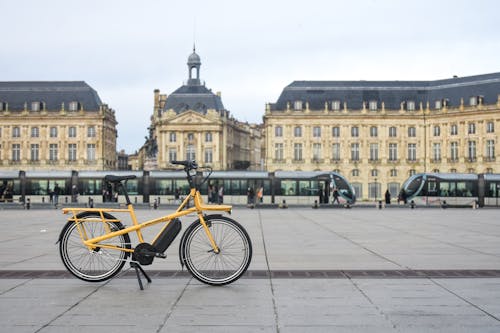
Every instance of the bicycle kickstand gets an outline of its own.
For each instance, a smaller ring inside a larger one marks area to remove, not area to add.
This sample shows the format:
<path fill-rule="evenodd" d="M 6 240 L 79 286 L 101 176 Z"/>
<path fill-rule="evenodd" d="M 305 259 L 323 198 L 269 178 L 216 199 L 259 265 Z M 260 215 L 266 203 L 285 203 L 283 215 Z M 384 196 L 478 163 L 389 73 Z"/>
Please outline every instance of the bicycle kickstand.
<path fill-rule="evenodd" d="M 130 262 L 130 266 L 134 268 L 136 273 L 138 282 L 141 290 L 144 290 L 142 282 L 140 275 L 140 273 L 142 273 L 146 279 L 148 283 L 151 283 L 152 281 L 151 279 L 144 270 L 141 266 L 141 265 L 135 262 Z"/>

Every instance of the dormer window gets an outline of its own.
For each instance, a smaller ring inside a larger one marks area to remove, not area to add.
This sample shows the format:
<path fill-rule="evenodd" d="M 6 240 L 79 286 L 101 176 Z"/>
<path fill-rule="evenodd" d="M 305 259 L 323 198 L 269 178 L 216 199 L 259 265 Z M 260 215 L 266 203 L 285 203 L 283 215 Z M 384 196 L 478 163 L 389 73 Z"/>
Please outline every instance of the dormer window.
<path fill-rule="evenodd" d="M 478 104 L 478 100 L 477 96 L 473 96 L 469 98 L 469 105 L 472 106 L 476 106 Z"/>
<path fill-rule="evenodd" d="M 73 101 L 69 103 L 69 111 L 77 111 L 78 109 L 78 107 L 79 103 L 75 101 Z"/>
<path fill-rule="evenodd" d="M 40 111 L 42 102 L 32 102 L 31 105 L 31 111 Z"/>
<path fill-rule="evenodd" d="M 436 110 L 440 110 L 442 107 L 442 101 L 440 100 L 436 100 L 435 103 L 435 108 Z"/>
<path fill-rule="evenodd" d="M 415 109 L 415 102 L 413 101 L 407 101 L 407 111 L 414 111 Z"/>
<path fill-rule="evenodd" d="M 334 100 L 336 101 L 332 101 L 332 110 L 337 111 L 341 110 L 340 109 L 340 101 L 338 100 Z"/>
<path fill-rule="evenodd" d="M 377 106 L 377 101 L 371 100 L 373 101 L 369 101 L 369 110 L 372 111 L 377 111 L 378 105 Z"/>
<path fill-rule="evenodd" d="M 302 101 L 298 100 L 294 102 L 294 110 L 298 111 L 302 110 L 303 106 L 302 105 Z"/>

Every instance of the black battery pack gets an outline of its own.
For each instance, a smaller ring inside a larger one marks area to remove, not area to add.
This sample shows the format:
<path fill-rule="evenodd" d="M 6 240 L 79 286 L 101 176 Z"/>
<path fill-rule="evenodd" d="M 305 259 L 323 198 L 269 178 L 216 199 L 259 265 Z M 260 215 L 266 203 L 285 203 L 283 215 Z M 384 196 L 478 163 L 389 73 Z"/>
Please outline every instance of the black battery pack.
<path fill-rule="evenodd" d="M 179 233 L 181 229 L 181 221 L 176 218 L 169 223 L 161 232 L 158 238 L 152 244 L 159 253 L 163 253 L 170 245 Z"/>

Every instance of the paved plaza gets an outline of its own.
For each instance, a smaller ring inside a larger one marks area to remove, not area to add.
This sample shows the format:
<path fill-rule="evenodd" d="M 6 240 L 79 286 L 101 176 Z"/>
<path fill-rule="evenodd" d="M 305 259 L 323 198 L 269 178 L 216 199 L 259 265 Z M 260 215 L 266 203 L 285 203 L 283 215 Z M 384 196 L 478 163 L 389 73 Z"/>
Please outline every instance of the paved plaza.
<path fill-rule="evenodd" d="M 253 243 L 253 258 L 247 275 L 229 286 L 213 287 L 202 284 L 182 271 L 178 259 L 178 238 L 168 250 L 166 260 L 159 259 L 144 269 L 152 273 L 153 282 L 141 291 L 131 270 L 119 277 L 103 283 L 88 283 L 69 276 L 59 257 L 57 239 L 66 217 L 58 210 L 0 210 L 0 320 L 2 332 L 328 332 L 500 332 L 500 211 L 495 209 L 379 209 L 371 208 L 331 209 L 294 208 L 284 209 L 251 209 L 236 206 L 231 217 L 241 222 L 248 231 Z M 156 218 L 166 210 L 137 210 L 138 219 Z M 183 218 L 184 230 L 193 218 Z"/>

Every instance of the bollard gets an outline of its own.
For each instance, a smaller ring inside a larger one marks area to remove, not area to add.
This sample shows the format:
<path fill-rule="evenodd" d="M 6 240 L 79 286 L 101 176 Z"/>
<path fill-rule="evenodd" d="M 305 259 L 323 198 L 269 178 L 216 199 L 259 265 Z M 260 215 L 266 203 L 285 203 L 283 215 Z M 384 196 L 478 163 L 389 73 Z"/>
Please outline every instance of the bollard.
<path fill-rule="evenodd" d="M 314 202 L 313 208 L 317 209 L 319 206 L 318 207 L 318 202 L 316 199 Z"/>
<path fill-rule="evenodd" d="M 45 203 L 45 197 L 42 197 L 42 203 Z"/>
<path fill-rule="evenodd" d="M 411 209 L 414 209 L 415 207 L 416 206 L 414 201 L 412 200 L 410 204 Z"/>
<path fill-rule="evenodd" d="M 89 197 L 88 202 L 89 208 L 94 208 L 94 202 L 93 198 Z"/>
<path fill-rule="evenodd" d="M 26 209 L 29 210 L 30 208 L 30 204 L 31 206 L 30 201 L 30 199 L 28 198 L 26 202 Z"/>
<path fill-rule="evenodd" d="M 447 204 L 446 200 L 444 200 L 441 206 L 444 210 L 445 209 L 447 208 Z"/>
<path fill-rule="evenodd" d="M 134 197 L 134 204 L 137 204 L 137 197 Z"/>
<path fill-rule="evenodd" d="M 158 207 L 158 203 L 157 199 L 155 199 L 153 204 L 153 208 L 156 210 Z"/>
<path fill-rule="evenodd" d="M 378 208 L 380 209 L 384 208 L 382 206 L 382 202 L 380 199 L 378 203 Z"/>
<path fill-rule="evenodd" d="M 288 206 L 287 207 L 286 201 L 284 198 L 282 201 L 282 205 L 281 203 L 280 208 L 287 208 Z"/>

